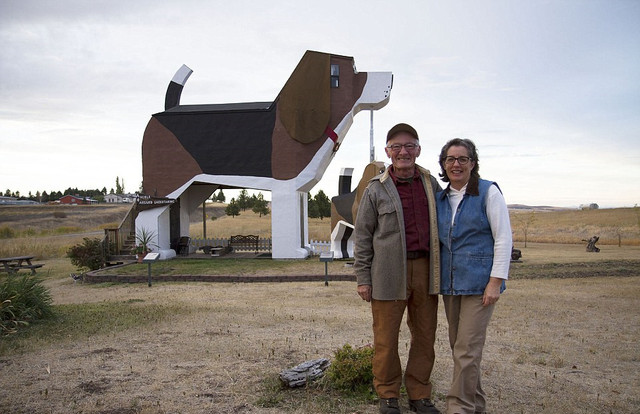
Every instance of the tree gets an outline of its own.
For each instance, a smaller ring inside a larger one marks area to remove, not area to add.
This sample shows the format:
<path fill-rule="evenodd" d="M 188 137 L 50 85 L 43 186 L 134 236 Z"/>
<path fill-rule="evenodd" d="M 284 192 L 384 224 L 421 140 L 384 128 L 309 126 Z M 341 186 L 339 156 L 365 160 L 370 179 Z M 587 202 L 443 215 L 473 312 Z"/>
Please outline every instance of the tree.
<path fill-rule="evenodd" d="M 240 208 L 234 198 L 232 198 L 225 210 L 226 215 L 228 215 L 234 217 L 240 215 Z"/>
<path fill-rule="evenodd" d="M 238 197 L 237 203 L 239 208 L 243 211 L 247 210 L 246 209 L 251 207 L 250 199 L 248 195 L 248 193 L 246 189 L 242 189 Z"/>
<path fill-rule="evenodd" d="M 121 186 L 119 177 L 117 175 L 116 180 L 116 188 L 115 190 L 116 194 L 122 194 L 124 193 L 124 189 L 123 185 Z"/>
<path fill-rule="evenodd" d="M 531 225 L 536 220 L 535 213 L 533 210 L 527 213 L 517 214 L 513 214 L 514 221 L 519 224 L 522 229 L 524 233 L 524 247 L 527 248 L 527 240 L 528 230 Z"/>
<path fill-rule="evenodd" d="M 222 189 L 220 189 L 215 200 L 221 203 L 224 203 L 226 200 L 226 198 L 224 194 Z"/>
<path fill-rule="evenodd" d="M 262 215 L 267 215 L 271 212 L 270 211 L 268 207 L 268 201 L 264 199 L 262 193 L 259 193 L 253 205 L 252 210 L 254 213 L 259 214 L 259 217 L 262 217 Z"/>
<path fill-rule="evenodd" d="M 621 240 L 623 231 L 622 227 L 618 226 L 613 226 L 612 229 L 613 233 L 616 234 L 616 235 L 618 239 L 618 246 L 620 249 L 621 245 Z"/>
<path fill-rule="evenodd" d="M 308 193 L 308 207 L 307 205 L 308 213 L 308 217 L 311 218 L 319 218 L 320 216 L 319 210 L 317 204 L 311 195 L 311 193 Z"/>
<path fill-rule="evenodd" d="M 321 220 L 325 217 L 331 217 L 331 203 L 328 197 L 322 190 L 319 190 L 314 199 L 316 205 L 318 209 L 318 214 Z"/>

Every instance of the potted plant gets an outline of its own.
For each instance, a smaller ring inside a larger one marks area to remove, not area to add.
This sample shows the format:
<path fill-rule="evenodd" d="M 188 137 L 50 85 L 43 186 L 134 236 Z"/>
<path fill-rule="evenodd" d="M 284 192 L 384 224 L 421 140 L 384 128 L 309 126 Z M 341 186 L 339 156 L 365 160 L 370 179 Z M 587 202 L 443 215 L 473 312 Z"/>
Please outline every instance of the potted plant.
<path fill-rule="evenodd" d="M 131 253 L 131 254 L 135 255 L 138 262 L 141 262 L 143 257 L 144 257 L 144 251 L 142 246 L 140 245 L 136 245 L 132 248 Z"/>
<path fill-rule="evenodd" d="M 145 228 L 141 228 L 136 234 L 136 239 L 137 243 L 132 252 L 137 256 L 138 262 L 141 262 L 145 255 L 151 251 L 153 247 L 160 247 L 153 242 L 156 237 L 156 233 Z"/>

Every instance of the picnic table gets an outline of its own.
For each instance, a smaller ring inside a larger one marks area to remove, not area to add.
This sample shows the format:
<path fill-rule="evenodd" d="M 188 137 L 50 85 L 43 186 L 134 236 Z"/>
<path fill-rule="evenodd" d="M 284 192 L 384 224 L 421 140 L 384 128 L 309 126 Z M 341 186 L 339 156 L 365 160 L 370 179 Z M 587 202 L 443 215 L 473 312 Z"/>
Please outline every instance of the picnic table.
<path fill-rule="evenodd" d="M 36 273 L 35 269 L 42 267 L 45 264 L 32 264 L 31 260 L 35 257 L 33 256 L 18 256 L 16 257 L 0 258 L 0 265 L 1 263 L 0 271 L 6 272 L 10 274 L 16 273 L 22 269 L 27 269 L 31 270 L 32 275 Z"/>

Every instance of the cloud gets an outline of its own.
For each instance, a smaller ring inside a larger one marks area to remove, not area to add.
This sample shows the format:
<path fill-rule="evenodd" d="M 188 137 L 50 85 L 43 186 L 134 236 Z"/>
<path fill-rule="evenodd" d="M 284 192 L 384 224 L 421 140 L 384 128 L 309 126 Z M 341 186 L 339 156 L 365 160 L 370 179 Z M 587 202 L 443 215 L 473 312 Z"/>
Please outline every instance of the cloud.
<path fill-rule="evenodd" d="M 306 49 L 354 56 L 359 71 L 393 71 L 395 80 L 389 105 L 374 114 L 376 158 L 386 160 L 383 150 L 385 131 L 398 122 L 409 122 L 418 129 L 424 149 L 418 162 L 437 172 L 437 154 L 446 140 L 458 136 L 473 138 L 479 146 L 485 177 L 499 181 L 509 200 L 542 204 L 577 205 L 598 200 L 599 193 L 613 205 L 632 205 L 638 202 L 640 110 L 640 74 L 638 2 L 579 1 L 547 2 L 442 2 L 384 1 L 322 2 L 290 1 L 257 2 L 249 1 L 94 1 L 68 0 L 60 2 L 26 0 L 0 3 L 0 148 L 3 158 L 0 171 L 4 186 L 25 193 L 45 189 L 112 187 L 116 176 L 124 177 L 130 190 L 137 188 L 141 178 L 141 143 L 143 131 L 152 113 L 163 111 L 165 90 L 170 79 L 183 62 L 195 70 L 182 93 L 183 104 L 273 101 Z M 369 159 L 369 112 L 357 115 L 354 124 L 320 184 L 312 192 L 321 189 L 330 196 L 336 194 L 340 168 L 353 167 L 356 182 Z M 622 183 L 612 164 L 623 161 L 627 178 Z M 28 147 L 30 163 L 21 161 Z"/>

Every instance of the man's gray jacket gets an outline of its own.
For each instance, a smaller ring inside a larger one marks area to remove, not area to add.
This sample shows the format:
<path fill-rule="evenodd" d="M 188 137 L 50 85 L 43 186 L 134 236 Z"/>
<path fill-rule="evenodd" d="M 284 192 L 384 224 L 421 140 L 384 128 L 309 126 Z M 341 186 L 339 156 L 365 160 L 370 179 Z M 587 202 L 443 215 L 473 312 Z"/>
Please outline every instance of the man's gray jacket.
<path fill-rule="evenodd" d="M 355 222 L 355 261 L 354 266 L 358 285 L 372 285 L 372 298 L 376 300 L 406 300 L 407 265 L 403 210 L 398 192 L 389 171 L 389 166 L 384 173 L 371 179 L 360 201 Z M 430 231 L 429 244 L 429 294 L 438 294 L 440 290 L 440 255 L 435 196 L 436 192 L 442 188 L 428 170 L 416 166 L 421 176 L 428 202 Z"/>

